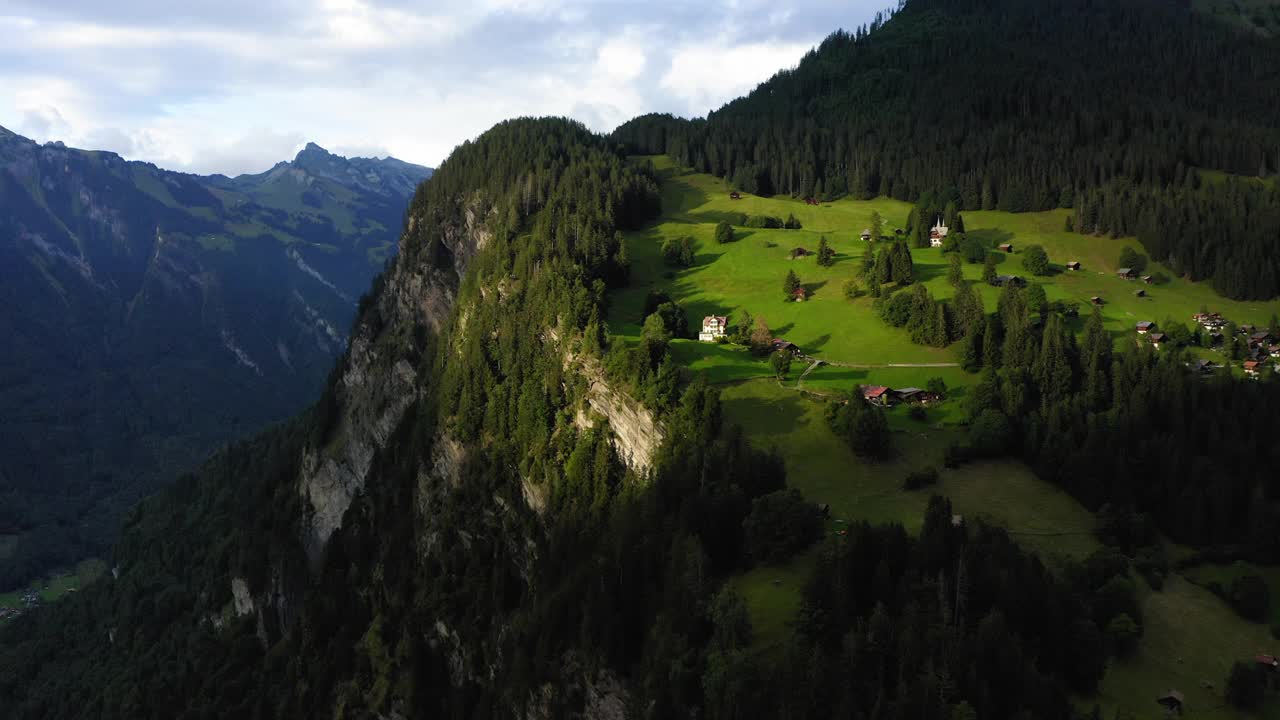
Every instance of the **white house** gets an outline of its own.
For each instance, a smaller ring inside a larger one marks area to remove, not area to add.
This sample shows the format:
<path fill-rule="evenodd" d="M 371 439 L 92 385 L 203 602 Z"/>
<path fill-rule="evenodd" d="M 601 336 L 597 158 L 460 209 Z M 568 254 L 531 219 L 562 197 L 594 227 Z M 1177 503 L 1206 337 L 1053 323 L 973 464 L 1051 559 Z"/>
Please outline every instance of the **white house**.
<path fill-rule="evenodd" d="M 726 336 L 728 327 L 728 318 L 725 316 L 706 316 L 703 320 L 699 340 L 705 342 L 714 342 L 721 338 Z"/>
<path fill-rule="evenodd" d="M 949 228 L 943 224 L 943 219 L 939 216 L 936 220 L 935 225 L 930 231 L 930 243 L 931 247 L 942 247 L 949 230 Z"/>

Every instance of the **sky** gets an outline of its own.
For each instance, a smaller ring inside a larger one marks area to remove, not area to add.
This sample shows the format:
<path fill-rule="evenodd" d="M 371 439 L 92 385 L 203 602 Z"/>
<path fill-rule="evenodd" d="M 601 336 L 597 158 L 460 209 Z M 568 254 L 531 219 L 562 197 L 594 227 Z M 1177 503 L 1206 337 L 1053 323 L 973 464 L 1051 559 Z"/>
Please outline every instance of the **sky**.
<path fill-rule="evenodd" d="M 464 0 L 454 2 L 379 0 L 0 0 L 0 125 L 41 142 L 59 140 L 78 148 L 108 150 L 170 169 L 206 174 L 259 172 L 293 156 L 308 140 L 347 156 L 391 156 L 436 167 L 455 146 L 508 117 L 552 115 L 573 117 L 601 133 L 648 111 L 700 117 L 797 61 L 832 31 L 865 24 L 892 0 L 767 2 L 763 0 L 550 2 L 546 0 Z"/>

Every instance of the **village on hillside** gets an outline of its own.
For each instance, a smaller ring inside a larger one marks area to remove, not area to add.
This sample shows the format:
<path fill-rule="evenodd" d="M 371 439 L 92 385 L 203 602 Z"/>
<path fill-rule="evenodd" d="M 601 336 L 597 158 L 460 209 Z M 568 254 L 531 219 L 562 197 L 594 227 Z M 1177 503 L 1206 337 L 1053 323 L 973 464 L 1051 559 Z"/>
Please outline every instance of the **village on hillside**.
<path fill-rule="evenodd" d="M 1247 377 L 1257 380 L 1269 373 L 1280 373 L 1280 340 L 1271 329 L 1245 324 L 1236 326 L 1220 313 L 1203 310 L 1190 317 L 1190 326 L 1170 320 L 1166 329 L 1153 320 L 1139 320 L 1132 326 L 1139 340 L 1158 350 L 1171 346 L 1195 346 L 1222 355 L 1221 361 L 1193 356 L 1185 365 L 1198 375 L 1209 376 L 1225 368 L 1235 367 Z M 887 407 L 898 403 L 927 404 L 942 399 L 939 394 L 913 387 L 893 388 L 878 384 L 863 387 L 863 397 L 868 402 Z M 1114 277 L 1139 285 L 1131 292 L 1133 299 L 1147 299 L 1155 286 L 1168 282 L 1161 273 L 1144 274 L 1145 257 L 1141 263 L 1115 269 Z M 939 213 L 928 230 L 928 248 L 955 248 L 955 238 L 965 238 L 962 222 L 958 233 L 954 233 L 947 220 Z M 697 338 L 703 342 L 726 342 L 731 330 L 728 315 L 707 315 Z M 995 287 L 1028 287 L 1029 281 L 1021 275 L 1006 272 L 986 276 L 985 283 Z M 799 347 L 783 338 L 773 337 L 771 352 L 783 350 L 793 357 L 813 361 L 814 367 L 824 364 L 821 359 L 809 356 Z M 787 300 L 798 303 L 809 300 L 812 290 L 788 278 Z M 877 215 L 874 220 L 876 229 L 866 228 L 857 236 L 869 243 L 886 238 L 879 236 L 880 219 Z M 1067 318 L 1079 317 L 1078 303 L 1055 301 L 1059 311 Z M 1069 274 L 1082 272 L 1083 264 L 1078 260 L 1072 259 L 1058 265 L 1059 270 Z M 997 255 L 1014 254 L 1013 241 L 993 243 Z M 786 257 L 795 260 L 816 254 L 802 247 L 796 247 Z M 1101 295 L 1088 297 L 1088 303 L 1096 308 L 1109 304 Z M 814 198 L 805 198 L 806 205 L 821 206 Z M 734 190 L 729 199 L 740 200 L 744 195 Z M 899 228 L 892 233 L 899 238 L 906 233 Z M 1036 271 L 1037 275 L 1051 273 Z"/>

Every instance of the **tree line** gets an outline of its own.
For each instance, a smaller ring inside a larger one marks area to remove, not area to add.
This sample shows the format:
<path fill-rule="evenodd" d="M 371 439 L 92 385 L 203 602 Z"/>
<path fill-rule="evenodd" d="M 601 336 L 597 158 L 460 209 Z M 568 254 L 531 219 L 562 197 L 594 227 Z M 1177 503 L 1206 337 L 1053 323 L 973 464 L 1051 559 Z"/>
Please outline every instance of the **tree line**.
<path fill-rule="evenodd" d="M 617 128 L 613 138 L 631 152 L 668 155 L 683 165 L 724 178 L 748 192 L 825 198 L 886 196 L 911 202 L 930 196 L 963 210 L 1033 211 L 1062 207 L 1077 209 L 1075 227 L 1085 232 L 1138 236 L 1152 256 L 1190 278 L 1211 281 L 1220 292 L 1232 298 L 1270 298 L 1280 293 L 1280 273 L 1273 244 L 1280 231 L 1280 189 L 1253 180 L 1204 181 L 1202 168 L 1245 177 L 1270 177 L 1280 166 L 1280 104 L 1271 90 L 1280 80 L 1273 46 L 1263 39 L 1235 32 L 1180 6 L 1130 1 L 1101 3 L 1055 0 L 1033 6 L 1015 2 L 977 3 L 966 0 L 907 0 L 894 16 L 869 31 L 833 33 L 792 70 L 783 70 L 750 94 L 692 122 L 665 115 L 645 115 Z"/>

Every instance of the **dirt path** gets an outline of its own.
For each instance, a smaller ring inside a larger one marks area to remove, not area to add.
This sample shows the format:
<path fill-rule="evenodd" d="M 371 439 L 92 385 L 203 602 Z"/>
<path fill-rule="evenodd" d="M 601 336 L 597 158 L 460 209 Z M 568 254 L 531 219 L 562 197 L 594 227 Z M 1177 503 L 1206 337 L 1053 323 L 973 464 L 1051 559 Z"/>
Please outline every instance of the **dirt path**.
<path fill-rule="evenodd" d="M 856 369 L 906 368 L 957 368 L 962 366 L 958 363 L 900 363 L 878 364 L 863 364 L 849 363 L 834 361 L 822 361 L 826 364 L 836 367 L 840 367 Z"/>
<path fill-rule="evenodd" d="M 807 376 L 821 365 L 826 364 L 825 361 L 819 360 L 814 360 L 797 381 L 796 389 L 802 389 L 803 381 Z"/>

